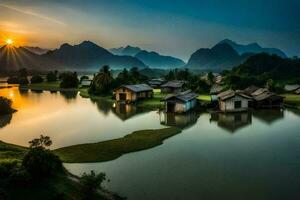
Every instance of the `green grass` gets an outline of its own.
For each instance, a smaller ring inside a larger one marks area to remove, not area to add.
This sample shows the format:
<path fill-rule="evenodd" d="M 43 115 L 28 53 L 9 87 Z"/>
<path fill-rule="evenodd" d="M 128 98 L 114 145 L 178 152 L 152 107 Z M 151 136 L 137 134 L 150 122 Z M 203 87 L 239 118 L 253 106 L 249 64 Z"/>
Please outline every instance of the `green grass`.
<path fill-rule="evenodd" d="M 1 141 L 0 142 L 0 162 L 5 162 L 9 161 L 16 160 L 20 162 L 23 158 L 23 157 L 26 153 L 27 152 L 27 148 L 11 144 L 5 143 Z"/>
<path fill-rule="evenodd" d="M 112 96 L 111 95 L 105 96 L 101 96 L 90 94 L 88 92 L 88 88 L 83 88 L 79 90 L 81 92 L 79 93 L 81 97 L 85 98 L 89 98 L 93 100 L 104 100 L 112 102 L 116 101 L 112 98 Z"/>
<path fill-rule="evenodd" d="M 161 89 L 154 89 L 153 98 L 149 99 L 145 99 L 138 102 L 137 106 L 140 108 L 148 110 L 163 109 L 164 107 L 164 102 L 160 101 L 166 97 L 166 94 L 161 93 L 160 90 Z"/>
<path fill-rule="evenodd" d="M 151 148 L 162 144 L 164 140 L 177 134 L 181 132 L 181 130 L 172 126 L 171 128 L 167 128 L 155 130 L 144 130 L 136 131 L 122 138 L 96 143 L 84 144 L 71 146 L 58 149 L 53 151 L 65 162 L 70 163 L 100 162 L 113 160 L 127 153 L 134 152 Z"/>
<path fill-rule="evenodd" d="M 199 99 L 201 101 L 209 101 L 210 103 L 211 99 L 211 95 L 200 95 L 196 98 Z"/>
<path fill-rule="evenodd" d="M 300 106 L 300 95 L 292 94 L 282 94 L 281 96 L 285 97 L 284 102 L 284 103 L 294 106 Z"/>

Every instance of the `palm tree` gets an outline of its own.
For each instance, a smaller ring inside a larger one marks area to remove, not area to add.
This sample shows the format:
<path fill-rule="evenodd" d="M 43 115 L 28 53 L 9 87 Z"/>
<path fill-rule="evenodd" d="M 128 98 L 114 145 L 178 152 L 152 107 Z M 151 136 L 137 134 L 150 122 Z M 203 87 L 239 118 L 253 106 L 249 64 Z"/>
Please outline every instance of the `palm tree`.
<path fill-rule="evenodd" d="M 108 65 L 106 65 L 102 67 L 97 75 L 94 77 L 92 86 L 91 87 L 91 92 L 97 94 L 106 94 L 110 92 L 111 88 L 111 84 L 113 80 L 110 69 Z"/>

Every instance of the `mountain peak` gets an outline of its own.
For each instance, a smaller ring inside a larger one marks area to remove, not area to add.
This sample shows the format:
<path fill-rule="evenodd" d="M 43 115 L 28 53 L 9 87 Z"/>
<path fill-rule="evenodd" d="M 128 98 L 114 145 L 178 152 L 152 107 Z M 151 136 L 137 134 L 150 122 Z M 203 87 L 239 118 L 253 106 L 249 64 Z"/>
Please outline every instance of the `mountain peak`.
<path fill-rule="evenodd" d="M 68 48 L 73 46 L 68 43 L 63 43 L 60 47 L 60 49 L 63 49 Z"/>

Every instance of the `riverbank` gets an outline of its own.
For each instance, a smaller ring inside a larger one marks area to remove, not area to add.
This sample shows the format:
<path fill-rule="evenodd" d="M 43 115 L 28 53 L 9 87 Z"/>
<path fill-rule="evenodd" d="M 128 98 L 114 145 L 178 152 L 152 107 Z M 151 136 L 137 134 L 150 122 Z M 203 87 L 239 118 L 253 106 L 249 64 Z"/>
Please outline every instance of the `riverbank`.
<path fill-rule="evenodd" d="M 27 89 L 36 90 L 49 91 L 53 92 L 62 91 L 78 91 L 78 88 L 60 88 L 60 81 L 56 81 L 54 82 L 47 82 L 37 83 L 25 85 L 19 85 L 19 88 L 22 90 L 29 90 Z"/>
<path fill-rule="evenodd" d="M 159 145 L 163 144 L 163 141 L 168 138 L 180 133 L 182 130 L 171 126 L 171 128 L 167 128 L 154 130 L 144 130 L 136 131 L 122 138 L 96 143 L 84 144 L 76 145 L 62 148 L 54 150 L 54 153 L 60 157 L 64 162 L 71 163 L 101 162 L 106 161 L 113 160 L 127 153 L 139 151 L 152 148 Z"/>

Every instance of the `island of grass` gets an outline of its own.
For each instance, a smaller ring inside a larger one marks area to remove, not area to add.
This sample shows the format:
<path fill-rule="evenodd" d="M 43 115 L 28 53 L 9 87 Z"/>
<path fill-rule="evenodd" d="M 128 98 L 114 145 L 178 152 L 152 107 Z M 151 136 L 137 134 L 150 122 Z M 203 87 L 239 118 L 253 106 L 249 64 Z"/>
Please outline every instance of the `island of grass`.
<path fill-rule="evenodd" d="M 127 153 L 139 151 L 155 147 L 162 144 L 164 140 L 175 135 L 180 133 L 182 130 L 171 126 L 170 128 L 166 128 L 154 130 L 144 130 L 136 131 L 122 138 L 96 143 L 84 144 L 76 145 L 62 148 L 54 150 L 54 153 L 60 157 L 63 162 L 70 163 L 76 163 L 99 162 L 113 160 Z"/>
<path fill-rule="evenodd" d="M 281 96 L 285 97 L 284 102 L 285 104 L 293 106 L 300 107 L 300 95 L 294 94 L 282 94 Z"/>

